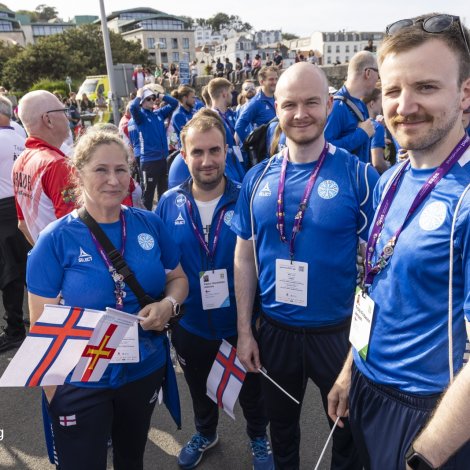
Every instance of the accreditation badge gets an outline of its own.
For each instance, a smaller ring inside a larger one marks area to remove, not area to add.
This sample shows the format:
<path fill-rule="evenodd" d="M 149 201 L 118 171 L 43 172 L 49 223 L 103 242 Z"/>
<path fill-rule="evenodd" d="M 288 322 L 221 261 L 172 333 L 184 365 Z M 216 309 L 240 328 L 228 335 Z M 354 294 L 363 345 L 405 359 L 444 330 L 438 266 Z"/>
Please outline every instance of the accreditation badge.
<path fill-rule="evenodd" d="M 200 285 L 203 310 L 207 310 L 226 307 L 230 307 L 230 301 L 228 285 L 227 269 L 217 269 L 215 270 L 203 271 L 199 273 L 200 277 Z"/>
<path fill-rule="evenodd" d="M 308 263 L 281 259 L 276 259 L 276 300 L 277 302 L 306 307 L 307 305 L 308 277 Z"/>
<path fill-rule="evenodd" d="M 356 291 L 350 331 L 349 340 L 353 346 L 364 360 L 366 360 L 374 311 L 375 303 L 369 296 L 358 287 Z"/>
<path fill-rule="evenodd" d="M 110 362 L 114 364 L 121 363 L 138 363 L 140 359 L 139 348 L 139 343 L 138 322 L 135 322 L 128 330 L 115 352 Z"/>

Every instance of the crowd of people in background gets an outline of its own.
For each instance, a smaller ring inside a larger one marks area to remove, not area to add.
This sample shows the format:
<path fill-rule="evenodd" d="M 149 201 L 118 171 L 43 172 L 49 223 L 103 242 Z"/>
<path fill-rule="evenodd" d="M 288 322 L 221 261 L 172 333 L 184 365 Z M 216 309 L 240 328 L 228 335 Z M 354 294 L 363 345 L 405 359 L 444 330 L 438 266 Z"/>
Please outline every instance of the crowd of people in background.
<path fill-rule="evenodd" d="M 314 52 L 296 53 L 295 64 L 285 69 L 281 54 L 218 60 L 213 64 L 213 77 L 199 93 L 197 62 L 190 63 L 189 83 L 181 83 L 177 64 L 136 67 L 132 79 L 135 87 L 118 125 L 100 123 L 78 134 L 86 115 L 108 107 L 102 94 L 95 102 L 71 92 L 65 97 L 42 90 L 26 93 L 15 110 L 6 90 L 0 90 L 0 252 L 5 260 L 0 275 L 7 325 L 0 337 L 0 352 L 20 346 L 28 330 L 22 307 L 25 281 L 29 292 L 31 323 L 37 320 L 45 303 L 58 303 L 60 293 L 67 304 L 100 309 L 110 306 L 142 315 L 138 343 L 142 359 L 137 365 L 116 364 L 94 389 L 69 381 L 63 386 L 45 390 L 46 409 L 54 431 L 59 459 L 67 470 L 88 468 L 96 458 L 105 469 L 107 439 L 112 436 L 115 469 L 141 469 L 155 393 L 168 376 L 168 338 L 160 334 L 182 303 L 188 311 L 171 336 L 192 397 L 196 433 L 177 455 L 180 468 L 193 469 L 217 442 L 218 407 L 206 395 L 206 380 L 222 339 L 232 344 L 248 373 L 240 398 L 255 469 L 299 469 L 300 410 L 308 378 L 318 386 L 333 435 L 332 469 L 436 469 L 458 449 L 443 432 L 439 444 L 423 429 L 437 406 L 437 420 L 453 421 L 438 405 L 451 377 L 462 368 L 465 345 L 464 311 L 468 318 L 470 278 L 469 222 L 470 100 L 470 36 L 457 16 L 432 14 L 391 24 L 377 55 L 367 49 L 352 56 L 344 85 L 336 90 L 328 80 Z M 85 209 L 102 227 L 154 300 L 145 307 L 118 277 L 81 220 Z M 468 468 L 470 450 L 468 443 L 449 462 L 455 470 Z M 258 373 L 262 366 L 301 403 L 296 404 Z M 96 281 L 87 302 L 73 288 L 85 285 L 87 268 Z M 61 415 L 76 415 L 80 425 L 71 430 L 60 425 Z M 102 264 L 96 273 L 79 259 L 83 251 Z M 449 249 L 454 286 L 448 314 Z M 470 386 L 463 378 L 450 388 L 450 401 L 460 399 L 454 388 Z M 205 283 L 218 289 L 215 299 L 205 294 Z M 131 398 L 136 392 L 146 397 L 139 405 Z M 136 430 L 131 441 L 122 428 Z M 26 252 L 32 247 L 29 263 L 26 268 Z M 132 403 L 132 414 L 121 411 Z M 74 253 L 71 239 L 82 251 Z M 71 398 L 81 396 L 80 406 Z M 363 289 L 355 298 L 356 285 Z"/>

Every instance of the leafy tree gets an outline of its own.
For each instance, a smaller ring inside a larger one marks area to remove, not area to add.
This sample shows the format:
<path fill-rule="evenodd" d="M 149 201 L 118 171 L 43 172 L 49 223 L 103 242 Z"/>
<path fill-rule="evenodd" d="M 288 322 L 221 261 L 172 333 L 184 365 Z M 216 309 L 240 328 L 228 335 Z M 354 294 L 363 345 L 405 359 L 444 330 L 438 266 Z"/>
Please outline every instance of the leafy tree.
<path fill-rule="evenodd" d="M 223 13 L 217 13 L 207 20 L 207 23 L 211 26 L 214 31 L 218 31 L 226 25 L 230 24 L 230 18 L 227 14 Z"/>
<path fill-rule="evenodd" d="M 187 27 L 191 27 L 194 21 L 192 17 L 186 16 L 182 15 L 184 16 L 179 16 L 180 19 L 184 21 Z"/>
<path fill-rule="evenodd" d="M 102 35 L 99 25 L 92 24 L 70 29 L 63 33 L 45 37 L 39 40 L 36 44 L 27 46 L 22 52 L 11 58 L 4 64 L 2 81 L 5 86 L 23 91 L 28 91 L 34 83 L 44 78 L 55 80 L 64 80 L 67 75 L 78 81 L 82 81 L 86 75 L 106 74 L 106 68 Z M 110 40 L 114 63 L 124 62 L 129 63 L 147 63 L 148 51 L 141 49 L 141 45 L 137 42 L 126 41 L 120 35 L 110 31 Z"/>
<path fill-rule="evenodd" d="M 23 10 L 17 10 L 15 13 L 18 15 L 24 15 L 29 16 L 31 22 L 34 23 L 38 22 L 38 15 L 35 11 Z"/>
<path fill-rule="evenodd" d="M 297 39 L 300 37 L 294 34 L 288 33 L 282 33 L 282 39 L 285 40 L 292 40 Z"/>
<path fill-rule="evenodd" d="M 10 59 L 14 57 L 24 50 L 21 46 L 15 44 L 15 45 L 2 41 L 0 41 L 0 76 L 1 78 L 3 68 L 5 63 Z"/>
<path fill-rule="evenodd" d="M 238 32 L 246 32 L 252 30 L 252 26 L 248 23 L 242 21 L 240 17 L 236 15 L 228 15 L 224 13 L 219 12 L 210 18 L 206 20 L 206 23 L 211 26 L 214 31 L 220 31 L 223 27 L 234 28 Z"/>
<path fill-rule="evenodd" d="M 50 7 L 44 4 L 41 4 L 36 7 L 35 11 L 37 14 L 38 21 L 42 22 L 46 22 L 52 19 L 54 19 L 58 18 L 58 12 L 56 8 L 54 7 Z"/>

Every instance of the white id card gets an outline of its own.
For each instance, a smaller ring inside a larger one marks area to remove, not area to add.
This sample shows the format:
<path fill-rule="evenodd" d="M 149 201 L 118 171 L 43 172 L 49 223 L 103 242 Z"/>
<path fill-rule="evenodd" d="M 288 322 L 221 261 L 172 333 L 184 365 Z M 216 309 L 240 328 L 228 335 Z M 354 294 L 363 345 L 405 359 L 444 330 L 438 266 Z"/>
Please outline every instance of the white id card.
<path fill-rule="evenodd" d="M 138 363 L 140 359 L 139 351 L 138 326 L 137 322 L 131 326 L 122 340 L 119 346 L 115 352 L 110 362 L 115 364 L 120 363 Z"/>
<path fill-rule="evenodd" d="M 372 323 L 375 303 L 370 297 L 359 288 L 357 288 L 354 303 L 349 340 L 362 358 L 366 361 Z"/>
<path fill-rule="evenodd" d="M 203 309 L 206 310 L 218 308 L 229 307 L 230 303 L 227 274 L 227 269 L 218 269 L 216 270 L 212 270 L 200 272 L 200 283 L 202 303 Z"/>
<path fill-rule="evenodd" d="M 308 277 L 308 263 L 280 259 L 276 259 L 276 301 L 283 303 L 306 307 L 307 303 Z"/>
<path fill-rule="evenodd" d="M 235 154 L 239 161 L 239 162 L 244 162 L 243 156 L 241 150 L 239 146 L 234 146 L 232 147 Z"/>

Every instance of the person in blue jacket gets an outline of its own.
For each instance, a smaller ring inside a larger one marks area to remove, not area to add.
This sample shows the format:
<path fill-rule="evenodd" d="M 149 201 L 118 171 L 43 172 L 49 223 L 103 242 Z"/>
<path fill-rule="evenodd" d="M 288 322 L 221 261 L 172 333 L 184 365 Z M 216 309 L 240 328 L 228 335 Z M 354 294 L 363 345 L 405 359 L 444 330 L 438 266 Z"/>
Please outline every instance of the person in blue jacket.
<path fill-rule="evenodd" d="M 238 136 L 241 145 L 245 140 L 248 135 L 247 130 L 251 125 L 255 127 L 268 122 L 275 117 L 276 113 L 274 105 L 274 94 L 279 74 L 277 67 L 273 66 L 263 66 L 259 72 L 258 76 L 260 83 L 260 89 L 256 95 L 242 108 L 235 126 L 235 130 Z"/>
<path fill-rule="evenodd" d="M 171 118 L 171 124 L 178 140 L 178 149 L 181 145 L 180 138 L 180 133 L 185 124 L 192 119 L 193 116 L 196 111 L 195 106 L 196 103 L 195 90 L 187 85 L 180 85 L 177 90 L 172 91 L 172 96 L 179 101 L 179 106 L 173 114 Z"/>
<path fill-rule="evenodd" d="M 208 85 L 208 89 L 212 104 L 212 109 L 219 115 L 223 122 L 226 133 L 226 141 L 228 148 L 227 150 L 225 172 L 226 176 L 237 182 L 241 182 L 245 174 L 245 159 L 241 149 L 238 144 L 235 129 L 236 116 L 235 112 L 230 109 L 232 98 L 231 91 L 233 87 L 232 83 L 228 80 L 224 78 L 215 78 L 210 81 Z"/>
<path fill-rule="evenodd" d="M 374 135 L 375 131 L 373 124 L 369 118 L 367 107 L 361 99 L 369 95 L 375 87 L 379 77 L 376 58 L 371 52 L 361 51 L 354 55 L 349 64 L 347 78 L 343 87 L 334 95 L 333 108 L 328 117 L 325 129 L 325 137 L 327 141 L 354 154 L 364 163 L 370 162 L 370 138 Z M 362 122 L 349 104 L 348 100 L 362 115 Z"/>
<path fill-rule="evenodd" d="M 206 394 L 206 381 L 222 340 L 225 339 L 235 346 L 237 338 L 237 320 L 233 270 L 233 255 L 236 235 L 229 229 L 240 187 L 224 175 L 226 146 L 226 132 L 222 121 L 214 111 L 206 109 L 198 112 L 184 128 L 181 134 L 183 147 L 182 154 L 192 176 L 181 185 L 165 193 L 159 202 L 156 212 L 162 219 L 182 253 L 182 266 L 189 279 L 190 291 L 185 306 L 185 316 L 172 332 L 172 341 L 191 393 L 196 433 L 178 455 L 178 465 L 186 470 L 199 465 L 204 452 L 217 444 L 218 407 Z M 262 400 L 259 375 L 248 374 L 243 384 L 239 398 L 247 423 L 247 430 L 253 455 L 253 465 L 256 470 L 273 469 L 273 460 L 266 434 L 267 421 Z"/>
<path fill-rule="evenodd" d="M 142 470 L 144 453 L 151 417 L 159 389 L 176 380 L 169 355 L 168 341 L 162 330 L 188 294 L 188 283 L 179 261 L 179 251 L 161 219 L 147 210 L 121 206 L 121 202 L 128 193 L 130 175 L 127 147 L 118 136 L 104 131 L 95 131 L 80 138 L 71 161 L 77 180 L 77 196 L 79 203 L 99 225 L 123 257 L 146 293 L 155 299 L 165 297 L 142 308 L 135 294 L 119 276 L 99 242 L 75 211 L 55 221 L 43 230 L 29 256 L 27 268 L 27 279 L 31 325 L 37 321 L 45 305 L 62 303 L 67 306 L 101 310 L 111 307 L 144 317 L 131 340 L 140 353 L 138 359 L 128 363 L 120 362 L 109 364 L 100 382 L 72 382 L 70 373 L 64 385 L 44 387 L 60 469 L 75 470 L 91 469 L 103 470 L 107 468 L 107 443 L 110 436 L 113 443 L 113 461 L 115 470 Z M 73 425 L 67 426 L 61 425 L 62 418 L 74 416 Z"/>
<path fill-rule="evenodd" d="M 177 100 L 168 95 L 163 95 L 148 88 L 142 88 L 138 90 L 136 98 L 130 103 L 130 111 L 138 131 L 140 139 L 140 163 L 143 181 L 143 201 L 144 205 L 148 210 L 152 210 L 155 191 L 157 187 L 158 198 L 167 190 L 168 186 L 167 166 L 166 159 L 169 153 L 165 124 L 165 120 L 176 108 L 178 104 Z M 154 110 L 154 104 L 157 98 L 161 98 L 167 104 L 160 108 Z"/>

